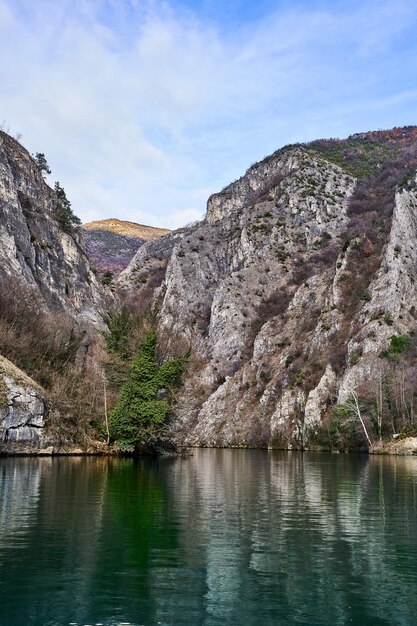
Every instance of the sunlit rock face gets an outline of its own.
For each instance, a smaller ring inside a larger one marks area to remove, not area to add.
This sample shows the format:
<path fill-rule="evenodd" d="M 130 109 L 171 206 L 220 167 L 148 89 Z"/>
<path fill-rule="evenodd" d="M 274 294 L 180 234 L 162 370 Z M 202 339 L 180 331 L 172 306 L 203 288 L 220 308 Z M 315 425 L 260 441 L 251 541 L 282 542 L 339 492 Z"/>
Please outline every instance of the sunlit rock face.
<path fill-rule="evenodd" d="M 65 328 L 70 342 L 76 336 L 79 347 L 75 362 L 82 368 L 94 361 L 103 328 L 103 314 L 115 301 L 114 295 L 96 279 L 86 255 L 80 229 L 75 228 L 68 234 L 57 220 L 57 196 L 44 180 L 33 158 L 15 139 L 0 131 L 0 315 L 1 332 L 6 334 L 13 324 L 22 325 L 20 336 L 24 342 L 24 333 L 32 333 L 31 322 L 38 315 L 42 315 L 45 333 L 48 327 L 52 339 Z M 49 444 L 44 429 L 49 423 L 44 392 L 32 379 L 0 355 L 0 453 L 23 452 L 40 450 Z M 13 358 L 14 351 L 10 341 L 4 341 L 8 348 L 7 357 Z M 24 348 L 19 347 L 21 356 Z"/>
<path fill-rule="evenodd" d="M 101 323 L 100 312 L 106 308 L 106 298 L 111 297 L 99 283 L 91 269 L 83 247 L 81 232 L 76 228 L 72 234 L 65 233 L 55 218 L 54 209 L 56 202 L 55 194 L 42 178 L 42 174 L 29 154 L 20 144 L 5 133 L 0 132 L 0 275 L 3 280 L 19 281 L 37 293 L 46 308 L 55 312 L 60 310 L 86 322 Z"/>
<path fill-rule="evenodd" d="M 118 279 L 120 287 L 130 298 L 154 308 L 162 336 L 173 338 L 172 349 L 191 346 L 192 357 L 173 427 L 176 439 L 187 444 L 212 446 L 279 445 L 298 448 L 307 446 L 335 402 L 345 400 L 351 390 L 380 375 L 386 364 L 377 354 L 386 349 L 392 334 L 411 333 L 415 327 L 417 207 L 415 176 L 417 147 L 416 128 L 411 128 L 354 136 L 345 141 L 321 142 L 287 147 L 250 168 L 243 177 L 209 199 L 205 220 L 161 239 L 144 245 Z M 399 183 L 405 171 L 408 175 L 407 184 Z"/>

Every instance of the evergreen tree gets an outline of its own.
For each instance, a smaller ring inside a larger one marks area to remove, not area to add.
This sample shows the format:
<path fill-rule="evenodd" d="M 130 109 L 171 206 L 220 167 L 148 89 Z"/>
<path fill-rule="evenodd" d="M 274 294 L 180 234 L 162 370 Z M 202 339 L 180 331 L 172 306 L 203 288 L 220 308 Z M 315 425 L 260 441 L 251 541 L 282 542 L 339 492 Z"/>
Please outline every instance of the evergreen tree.
<path fill-rule="evenodd" d="M 102 318 L 108 328 L 108 332 L 103 333 L 107 345 L 108 351 L 119 356 L 123 359 L 127 359 L 129 356 L 129 348 L 128 346 L 132 323 L 131 317 L 126 306 L 123 306 L 119 311 L 111 310 Z"/>
<path fill-rule="evenodd" d="M 51 174 L 51 169 L 50 169 L 48 164 L 44 153 L 36 153 L 34 159 L 37 166 L 41 173 Z"/>
<path fill-rule="evenodd" d="M 54 188 L 56 196 L 55 215 L 63 230 L 69 234 L 73 232 L 75 226 L 81 224 L 81 220 L 73 213 L 70 202 L 67 197 L 64 189 L 60 186 L 59 182 L 56 182 Z"/>
<path fill-rule="evenodd" d="M 166 423 L 170 407 L 169 399 L 159 399 L 159 393 L 164 388 L 168 393 L 181 384 L 181 378 L 185 368 L 186 357 L 181 357 L 164 363 L 159 367 L 156 358 L 157 339 L 155 331 L 147 333 L 139 349 L 138 355 L 132 359 L 130 371 L 128 379 L 121 389 L 120 398 L 110 416 L 110 427 L 112 437 L 123 451 L 132 452 L 142 447 L 155 449 L 162 444 L 164 426 Z"/>

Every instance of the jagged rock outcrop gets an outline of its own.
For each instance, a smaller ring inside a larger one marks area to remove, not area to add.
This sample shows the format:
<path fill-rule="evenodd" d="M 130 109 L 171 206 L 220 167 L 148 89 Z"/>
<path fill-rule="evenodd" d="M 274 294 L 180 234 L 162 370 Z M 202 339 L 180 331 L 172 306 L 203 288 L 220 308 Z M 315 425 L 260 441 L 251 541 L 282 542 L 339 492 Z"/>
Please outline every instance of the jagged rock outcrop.
<path fill-rule="evenodd" d="M 84 249 L 81 229 L 63 225 L 58 208 L 59 196 L 43 180 L 42 172 L 28 152 L 15 140 L 0 131 L 0 354 L 0 384 L 2 401 L 0 407 L 0 452 L 8 453 L 40 450 L 50 445 L 48 394 L 60 380 L 61 388 L 69 364 L 84 373 L 94 365 L 95 353 L 102 339 L 100 333 L 104 326 L 102 316 L 115 301 L 114 295 L 98 281 L 92 270 Z M 40 381 L 47 380 L 49 388 L 46 393 L 28 374 Z M 14 359 L 16 365 L 30 370 L 24 372 L 5 358 Z"/>
<path fill-rule="evenodd" d="M 92 271 L 83 247 L 81 231 L 76 228 L 70 235 L 60 226 L 54 210 L 57 200 L 55 193 L 44 181 L 41 172 L 28 152 L 17 141 L 0 131 L 0 276 L 3 281 L 9 279 L 16 285 L 23 283 L 36 292 L 47 309 L 54 312 L 61 310 L 80 321 L 101 323 L 100 313 L 107 308 L 106 300 L 112 296 L 100 285 Z"/>
<path fill-rule="evenodd" d="M 412 333 L 417 330 L 417 290 L 416 286 L 417 272 L 417 190 L 410 191 L 405 189 L 395 193 L 395 203 L 389 237 L 380 266 L 370 282 L 368 290 L 369 301 L 363 303 L 356 316 L 359 328 L 353 335 L 348 345 L 348 355 L 357 355 L 358 362 L 345 372 L 339 388 L 339 401 L 345 400 L 350 390 L 362 384 L 370 377 L 377 377 L 384 370 L 385 362 L 375 357 L 386 349 L 392 336 Z"/>
<path fill-rule="evenodd" d="M 44 433 L 45 421 L 47 413 L 46 405 L 44 397 L 45 393 L 39 385 L 8 360 L 0 356 L 0 453 L 31 452 L 38 451 L 48 446 Z"/>
<path fill-rule="evenodd" d="M 379 354 L 386 349 L 392 336 L 415 332 L 417 207 L 415 178 L 417 147 L 417 129 L 413 127 L 381 133 L 357 135 L 348 140 L 289 146 L 250 168 L 243 177 L 208 200 L 206 219 L 192 227 L 164 237 L 160 258 L 153 243 L 145 244 L 119 278 L 120 287 L 139 303 L 145 301 L 157 310 L 160 333 L 173 337 L 173 350 L 179 338 L 192 347 L 190 368 L 172 426 L 177 439 L 188 444 L 218 446 L 243 445 L 279 445 L 301 447 L 309 444 L 332 405 L 345 400 L 350 391 L 381 375 L 388 365 Z"/>

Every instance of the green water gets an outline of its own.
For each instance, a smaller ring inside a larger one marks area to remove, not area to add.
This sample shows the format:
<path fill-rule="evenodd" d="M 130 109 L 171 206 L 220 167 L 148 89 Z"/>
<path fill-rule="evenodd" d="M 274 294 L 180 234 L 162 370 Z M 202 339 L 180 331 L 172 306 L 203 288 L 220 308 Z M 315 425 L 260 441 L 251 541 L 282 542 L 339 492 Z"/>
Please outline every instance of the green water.
<path fill-rule="evenodd" d="M 196 450 L 191 458 L 136 461 L 94 458 L 0 458 L 0 626 L 153 624 L 171 625 L 332 625 L 417 625 L 417 458 L 350 456 L 324 454 L 226 450 Z"/>

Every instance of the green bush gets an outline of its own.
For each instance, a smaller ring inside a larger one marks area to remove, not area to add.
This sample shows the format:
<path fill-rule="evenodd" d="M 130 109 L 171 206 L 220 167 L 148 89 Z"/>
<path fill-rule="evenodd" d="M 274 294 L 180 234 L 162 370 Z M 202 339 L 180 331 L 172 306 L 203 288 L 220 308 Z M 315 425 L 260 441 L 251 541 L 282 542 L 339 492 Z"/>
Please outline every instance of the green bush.
<path fill-rule="evenodd" d="M 113 275 L 112 272 L 108 271 L 106 271 L 103 275 L 102 279 L 101 281 L 103 285 L 109 285 L 111 284 L 113 279 Z"/>
<path fill-rule="evenodd" d="M 401 335 L 397 335 L 390 338 L 390 342 L 389 353 L 392 354 L 402 354 L 406 351 L 409 346 L 411 341 L 411 337 L 406 334 Z"/>
<path fill-rule="evenodd" d="M 394 320 L 393 316 L 391 312 L 387 311 L 384 315 L 384 320 L 387 325 L 392 326 L 394 321 Z"/>
<path fill-rule="evenodd" d="M 406 334 L 401 335 L 395 335 L 391 336 L 390 340 L 390 344 L 388 349 L 381 351 L 378 356 L 381 358 L 385 358 L 396 357 L 405 353 L 409 347 L 411 343 L 411 337 Z"/>
<path fill-rule="evenodd" d="M 349 361 L 350 365 L 353 366 L 357 364 L 359 360 L 359 356 L 357 352 L 355 351 L 354 351 L 350 354 Z"/>
<path fill-rule="evenodd" d="M 294 360 L 294 355 L 290 354 L 286 357 L 285 362 L 285 367 L 289 367 L 289 366 Z"/>

